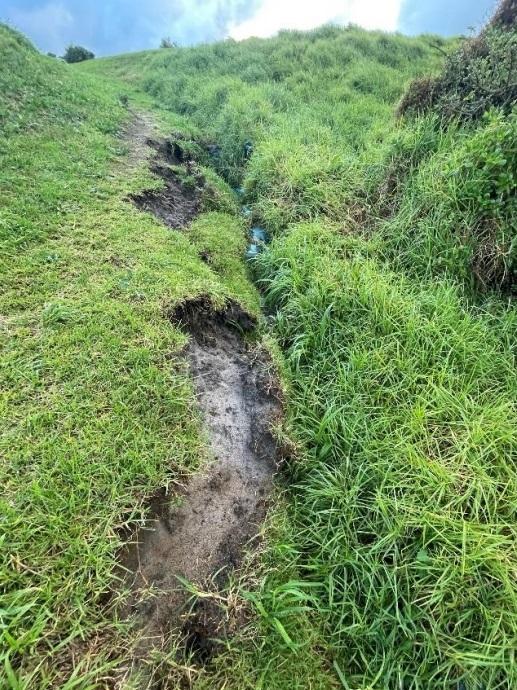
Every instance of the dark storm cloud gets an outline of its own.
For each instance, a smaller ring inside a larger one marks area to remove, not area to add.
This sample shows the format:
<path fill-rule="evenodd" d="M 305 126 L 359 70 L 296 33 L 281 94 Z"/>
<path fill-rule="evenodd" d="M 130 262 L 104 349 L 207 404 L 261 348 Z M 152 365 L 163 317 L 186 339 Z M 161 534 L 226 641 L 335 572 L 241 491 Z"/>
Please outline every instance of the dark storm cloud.
<path fill-rule="evenodd" d="M 461 34 L 468 34 L 471 28 L 477 30 L 484 24 L 491 14 L 496 4 L 495 0 L 403 0 L 399 21 L 399 30 L 405 34 L 434 33 L 446 36 Z"/>
<path fill-rule="evenodd" d="M 0 0 L 0 21 L 6 21 L 28 35 L 41 50 L 61 53 L 68 43 L 78 43 L 87 47 L 99 55 L 103 55 L 157 47 L 162 37 L 167 36 L 179 43 L 185 45 L 224 38 L 232 24 L 245 20 L 256 10 L 261 0 L 89 0 Z"/>

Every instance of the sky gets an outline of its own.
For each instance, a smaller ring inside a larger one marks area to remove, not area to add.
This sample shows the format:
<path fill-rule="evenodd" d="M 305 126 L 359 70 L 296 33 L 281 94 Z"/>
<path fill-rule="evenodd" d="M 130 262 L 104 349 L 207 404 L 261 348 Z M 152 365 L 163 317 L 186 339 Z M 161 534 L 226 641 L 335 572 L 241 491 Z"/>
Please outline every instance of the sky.
<path fill-rule="evenodd" d="M 99 56 L 158 47 L 161 39 L 166 37 L 183 46 L 229 38 L 240 40 L 252 36 L 268 37 L 283 29 L 309 29 L 328 23 L 345 25 L 351 22 L 369 29 L 378 29 L 414 34 L 426 32 L 448 35 L 469 33 L 471 28 L 479 28 L 493 9 L 495 0 L 0 0 L 0 20 L 22 31 L 43 51 L 60 55 L 70 43 L 83 45 Z"/>

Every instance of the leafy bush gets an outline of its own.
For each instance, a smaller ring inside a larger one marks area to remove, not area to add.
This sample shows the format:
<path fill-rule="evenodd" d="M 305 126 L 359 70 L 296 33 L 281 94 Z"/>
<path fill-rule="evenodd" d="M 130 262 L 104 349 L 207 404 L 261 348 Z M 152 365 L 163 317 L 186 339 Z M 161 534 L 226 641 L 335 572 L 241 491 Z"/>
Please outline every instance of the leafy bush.
<path fill-rule="evenodd" d="M 517 0 L 501 0 L 488 26 L 491 27 L 495 27 L 505 29 L 511 29 L 515 27 L 517 20 Z"/>
<path fill-rule="evenodd" d="M 172 48 L 177 47 L 176 43 L 171 40 L 170 37 L 165 37 L 161 39 L 160 46 L 161 49 L 168 49 Z"/>
<path fill-rule="evenodd" d="M 69 63 L 75 63 L 84 61 L 89 60 L 95 58 L 94 53 L 81 46 L 71 45 L 67 47 L 67 48 L 63 57 L 64 60 Z"/>
<path fill-rule="evenodd" d="M 409 123 L 393 138 L 384 164 L 385 180 L 379 184 L 375 201 L 379 214 L 389 216 L 377 229 L 385 241 L 386 255 L 393 264 L 411 274 L 429 277 L 445 274 L 463 283 L 471 294 L 479 290 L 496 289 L 510 292 L 516 289 L 517 261 L 517 206 L 515 195 L 517 160 L 517 114 L 515 110 L 507 115 L 500 109 L 486 114 L 474 127 L 460 127 L 456 123 L 443 130 L 437 117 L 432 115 Z"/>
<path fill-rule="evenodd" d="M 517 110 L 507 119 L 499 112 L 495 111 L 486 115 L 486 125 L 467 140 L 458 171 L 446 170 L 446 174 L 456 172 L 464 180 L 463 191 L 460 201 L 462 209 L 473 203 L 481 216 L 488 215 L 508 220 L 517 216 L 517 199 L 515 192 L 517 185 Z"/>
<path fill-rule="evenodd" d="M 517 100 L 517 82 L 515 78 L 515 66 L 517 62 L 517 33 L 511 30 L 502 31 L 498 28 L 490 27 L 478 37 L 465 41 L 459 50 L 449 56 L 442 74 L 438 77 L 419 79 L 414 82 L 399 104 L 398 111 L 399 115 L 410 113 L 423 113 L 432 109 L 437 112 L 447 121 L 457 118 L 463 121 L 479 119 L 490 107 L 498 107 L 508 111 Z"/>

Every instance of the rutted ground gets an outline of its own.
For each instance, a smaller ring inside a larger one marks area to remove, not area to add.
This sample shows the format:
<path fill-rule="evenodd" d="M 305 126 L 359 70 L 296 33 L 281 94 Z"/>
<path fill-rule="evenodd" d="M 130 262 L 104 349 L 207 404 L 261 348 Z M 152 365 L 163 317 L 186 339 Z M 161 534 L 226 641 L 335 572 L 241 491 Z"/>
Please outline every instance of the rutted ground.
<path fill-rule="evenodd" d="M 156 151 L 150 170 L 164 181 L 164 189 L 154 190 L 145 190 L 130 197 L 135 203 L 141 209 L 152 213 L 169 227 L 177 229 L 182 228 L 200 212 L 201 195 L 204 184 L 204 179 L 191 159 L 184 156 L 183 150 L 179 144 L 166 140 L 157 140 L 148 138 L 145 143 Z M 190 184 L 181 179 L 174 167 L 183 171 L 188 177 Z"/>
<path fill-rule="evenodd" d="M 206 467 L 174 495 L 161 494 L 150 503 L 148 524 L 137 530 L 121 558 L 133 594 L 121 615 L 127 618 L 134 615 L 136 624 L 141 632 L 135 657 L 144 658 L 152 648 L 161 648 L 170 633 L 183 633 L 187 652 L 193 652 L 198 662 L 205 661 L 212 651 L 214 637 L 224 637 L 223 620 L 217 610 L 191 611 L 189 591 L 185 588 L 184 579 L 203 589 L 215 577 L 216 587 L 223 586 L 229 574 L 241 561 L 245 548 L 252 547 L 265 515 L 279 453 L 271 428 L 281 415 L 280 395 L 276 376 L 266 354 L 248 338 L 257 324 L 236 302 L 229 300 L 224 308 L 216 309 L 207 295 L 179 304 L 170 316 L 172 321 L 189 335 L 189 343 L 176 365 L 187 366 L 194 386 L 206 436 L 209 457 Z M 172 173 L 165 172 L 166 187 L 153 195 L 153 203 L 142 206 L 173 227 L 177 227 L 178 214 L 169 215 L 169 209 L 183 209 L 191 197 Z M 148 142 L 168 164 L 189 164 L 170 142 Z M 152 170 L 163 175 L 165 170 L 154 165 Z M 152 192 L 141 196 L 149 199 Z"/>
<path fill-rule="evenodd" d="M 328 27 L 306 34 L 288 32 L 274 39 L 234 42 L 91 61 L 93 78 L 36 52 L 23 37 L 0 25 L 0 91 L 2 204 L 0 230 L 6 249 L 0 299 L 2 327 L 1 408 L 7 424 L 1 439 L 2 481 L 0 687 L 103 687 L 111 665 L 119 669 L 134 637 L 112 617 L 114 563 L 123 527 L 143 523 L 145 502 L 158 488 L 179 483 L 203 458 L 198 411 L 179 351 L 187 339 L 164 318 L 164 305 L 180 305 L 206 294 L 219 308 L 235 299 L 256 315 L 259 296 L 246 275 L 244 224 L 228 185 L 203 166 L 202 214 L 183 232 L 174 232 L 122 200 L 158 186 L 141 164 L 129 176 L 116 138 L 133 98 L 148 109 L 162 102 L 162 127 L 219 143 L 218 171 L 236 185 L 246 164 L 244 187 L 253 218 L 263 221 L 276 239 L 255 263 L 290 380 L 289 427 L 300 453 L 290 467 L 292 486 L 278 512 L 250 597 L 258 613 L 252 625 L 197 675 L 196 689 L 327 690 L 331 687 L 517 688 L 514 658 L 516 621 L 515 572 L 515 311 L 506 294 L 515 268 L 515 114 L 508 112 L 515 59 L 515 0 L 506 0 L 498 17 L 510 29 L 504 37 L 495 24 L 448 59 L 444 77 L 418 80 L 410 103 L 429 114 L 393 124 L 392 111 L 405 83 L 423 70 L 432 72 L 452 43 Z M 202 606 L 183 632 L 200 659 L 211 653 L 204 629 L 211 608 Z M 169 653 L 151 655 L 153 681 L 168 662 L 177 672 L 176 648 L 166 644 Z M 198 183 L 185 166 L 163 163 L 190 189 Z M 131 82 L 130 102 L 121 85 L 104 79 L 109 74 Z M 493 100 L 494 111 L 487 119 L 470 120 Z M 179 687 L 175 677 L 160 678 L 158 688 Z M 242 142 L 252 141 L 254 154 L 248 162 Z M 138 81 L 148 96 L 132 93 Z"/>
<path fill-rule="evenodd" d="M 184 126 L 175 116 L 137 114 L 131 125 L 117 88 L 71 72 L 65 65 L 40 55 L 13 31 L 0 26 L 0 64 L 2 131 L 1 205 L 0 334 L 2 353 L 0 405 L 5 422 L 0 439 L 2 475 L 0 687 L 104 686 L 125 665 L 134 636 L 112 613 L 121 594 L 107 595 L 117 587 L 115 557 L 127 527 L 142 522 L 143 503 L 158 487 L 178 483 L 202 460 L 203 446 L 192 390 L 184 371 L 171 367 L 171 353 L 177 353 L 186 340 L 164 315 L 164 307 L 204 293 L 221 306 L 227 298 L 238 296 L 254 314 L 257 300 L 240 257 L 245 253 L 245 239 L 239 219 L 231 215 L 232 193 L 222 182 L 209 199 L 191 234 L 170 231 L 149 214 L 141 214 L 124 198 L 158 186 L 146 168 L 153 153 L 147 142 Z M 185 168 L 170 167 L 188 187 L 193 178 Z M 197 255 L 206 247 L 214 263 L 209 268 Z M 210 239 L 216 234 L 220 244 L 215 247 Z"/>

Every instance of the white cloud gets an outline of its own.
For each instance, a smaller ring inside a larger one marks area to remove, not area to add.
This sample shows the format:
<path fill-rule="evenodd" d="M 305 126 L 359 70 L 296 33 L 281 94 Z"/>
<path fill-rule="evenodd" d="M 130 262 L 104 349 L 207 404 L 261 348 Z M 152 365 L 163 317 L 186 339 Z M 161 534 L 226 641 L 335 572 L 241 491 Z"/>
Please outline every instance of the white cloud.
<path fill-rule="evenodd" d="M 367 29 L 379 29 L 387 31 L 394 31 L 397 29 L 400 12 L 403 0 L 352 0 L 350 3 L 352 17 L 350 21 Z"/>
<path fill-rule="evenodd" d="M 448 0 L 144 0 L 29 0 L 0 0 L 0 21 L 5 20 L 29 35 L 39 48 L 60 54 L 69 43 L 80 43 L 100 55 L 157 47 L 162 37 L 169 36 L 183 46 L 222 39 L 229 35 L 237 39 L 242 39 L 253 35 L 267 37 L 283 29 L 307 30 L 330 22 L 339 24 L 356 23 L 366 28 L 396 30 L 401 4 L 411 2 L 419 7 L 429 3 L 444 3 Z M 493 0 L 460 0 L 464 2 L 489 2 Z"/>
<path fill-rule="evenodd" d="M 253 16 L 246 20 L 230 27 L 229 35 L 238 40 L 253 36 L 268 37 L 283 29 L 307 30 L 330 22 L 340 24 L 356 23 L 368 29 L 382 29 L 388 31 L 394 31 L 397 26 L 402 0 L 264 0 Z"/>

